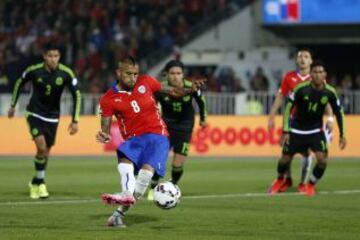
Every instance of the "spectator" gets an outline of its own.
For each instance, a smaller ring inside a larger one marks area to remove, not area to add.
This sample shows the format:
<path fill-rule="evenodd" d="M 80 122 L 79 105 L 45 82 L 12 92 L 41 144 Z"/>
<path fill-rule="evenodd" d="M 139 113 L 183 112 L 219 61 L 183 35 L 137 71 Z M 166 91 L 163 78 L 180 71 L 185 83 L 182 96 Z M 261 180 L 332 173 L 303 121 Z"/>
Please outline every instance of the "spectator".
<path fill-rule="evenodd" d="M 360 73 L 358 73 L 355 78 L 354 84 L 354 88 L 352 89 L 356 90 L 360 90 Z"/>
<path fill-rule="evenodd" d="M 346 74 L 342 80 L 340 86 L 340 92 L 341 96 L 340 98 L 343 105 L 344 111 L 345 113 L 349 113 L 351 110 L 352 103 L 350 97 L 347 95 L 345 94 L 349 91 L 352 90 L 353 86 L 352 79 L 350 74 Z"/>
<path fill-rule="evenodd" d="M 258 67 L 254 75 L 251 80 L 250 84 L 251 90 L 256 91 L 268 91 L 269 86 L 269 82 L 267 77 L 264 75 L 263 70 L 261 67 Z"/>

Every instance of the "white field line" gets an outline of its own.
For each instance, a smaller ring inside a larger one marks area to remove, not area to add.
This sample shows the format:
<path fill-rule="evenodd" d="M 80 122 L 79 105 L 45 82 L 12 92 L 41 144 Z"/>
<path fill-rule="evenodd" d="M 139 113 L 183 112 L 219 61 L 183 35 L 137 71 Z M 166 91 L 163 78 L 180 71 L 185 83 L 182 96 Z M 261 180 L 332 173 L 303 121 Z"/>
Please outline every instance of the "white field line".
<path fill-rule="evenodd" d="M 199 199 L 222 198 L 236 198 L 259 197 L 276 197 L 293 196 L 297 196 L 304 195 L 296 192 L 292 192 L 290 193 L 282 193 L 274 195 L 270 195 L 267 193 L 242 193 L 228 194 L 206 195 L 188 196 L 184 196 L 180 199 Z M 37 205 L 70 204 L 93 203 L 100 202 L 100 198 L 98 199 L 76 199 L 54 200 L 41 200 L 33 201 L 11 202 L 0 202 L 0 206 L 16 206 Z M 349 190 L 327 191 L 321 191 L 316 194 L 318 195 L 345 195 L 358 194 L 360 193 L 360 189 L 353 190 Z"/>

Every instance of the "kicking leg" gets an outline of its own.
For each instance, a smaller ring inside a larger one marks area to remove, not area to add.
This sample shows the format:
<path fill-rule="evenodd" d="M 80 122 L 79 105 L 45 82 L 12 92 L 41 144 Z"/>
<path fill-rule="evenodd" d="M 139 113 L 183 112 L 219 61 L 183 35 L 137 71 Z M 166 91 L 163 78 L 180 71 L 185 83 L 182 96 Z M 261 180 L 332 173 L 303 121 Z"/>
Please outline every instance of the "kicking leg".
<path fill-rule="evenodd" d="M 137 199 L 141 198 L 144 194 L 152 179 L 154 170 L 150 165 L 145 164 L 139 172 L 136 181 L 134 175 L 134 170 L 133 165 L 126 161 L 122 161 L 118 167 L 121 178 L 122 189 L 125 190 L 120 194 L 103 194 L 102 196 L 103 200 L 107 203 L 114 204 L 118 204 L 122 205 L 118 207 L 109 218 L 107 222 L 108 226 L 124 228 L 126 226 L 123 221 L 125 214 L 130 210 L 131 206 L 135 203 Z M 132 177 L 129 177 L 131 174 L 132 173 Z"/>
<path fill-rule="evenodd" d="M 122 192 L 119 194 L 104 194 L 102 195 L 102 199 L 105 203 L 110 205 L 117 204 L 128 206 L 133 205 L 136 201 L 133 195 L 134 194 L 135 186 L 134 166 L 132 162 L 129 160 L 125 158 L 121 158 L 118 160 L 118 164 L 117 168 L 120 176 L 120 183 Z"/>

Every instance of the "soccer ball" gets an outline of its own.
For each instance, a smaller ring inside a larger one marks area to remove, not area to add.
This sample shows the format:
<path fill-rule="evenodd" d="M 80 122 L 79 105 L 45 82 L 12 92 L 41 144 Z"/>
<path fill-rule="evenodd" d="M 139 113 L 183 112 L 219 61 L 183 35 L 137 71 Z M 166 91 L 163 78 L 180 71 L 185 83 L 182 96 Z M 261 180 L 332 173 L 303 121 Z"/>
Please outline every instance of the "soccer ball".
<path fill-rule="evenodd" d="M 162 182 L 164 183 L 160 183 L 155 187 L 154 192 L 154 203 L 159 207 L 163 209 L 170 209 L 176 207 L 179 201 L 181 196 L 181 192 L 178 186 L 174 184 L 171 182 Z"/>

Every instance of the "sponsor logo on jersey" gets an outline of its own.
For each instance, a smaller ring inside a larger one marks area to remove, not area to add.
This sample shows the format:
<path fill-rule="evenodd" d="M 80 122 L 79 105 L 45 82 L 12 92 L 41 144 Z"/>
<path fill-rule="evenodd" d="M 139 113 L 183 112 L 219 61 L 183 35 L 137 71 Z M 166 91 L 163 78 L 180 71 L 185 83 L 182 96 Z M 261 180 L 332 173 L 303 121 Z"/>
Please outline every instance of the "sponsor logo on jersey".
<path fill-rule="evenodd" d="M 118 98 L 114 99 L 114 102 L 122 102 L 122 99 L 121 98 Z"/>
<path fill-rule="evenodd" d="M 39 77 L 36 81 L 39 83 L 43 82 L 42 78 Z"/>
<path fill-rule="evenodd" d="M 305 101 L 309 100 L 309 96 L 307 95 L 305 95 L 304 98 L 304 100 L 307 100 Z"/>
<path fill-rule="evenodd" d="M 138 91 L 139 93 L 144 94 L 146 91 L 146 89 L 144 85 L 142 85 L 138 87 Z"/>

